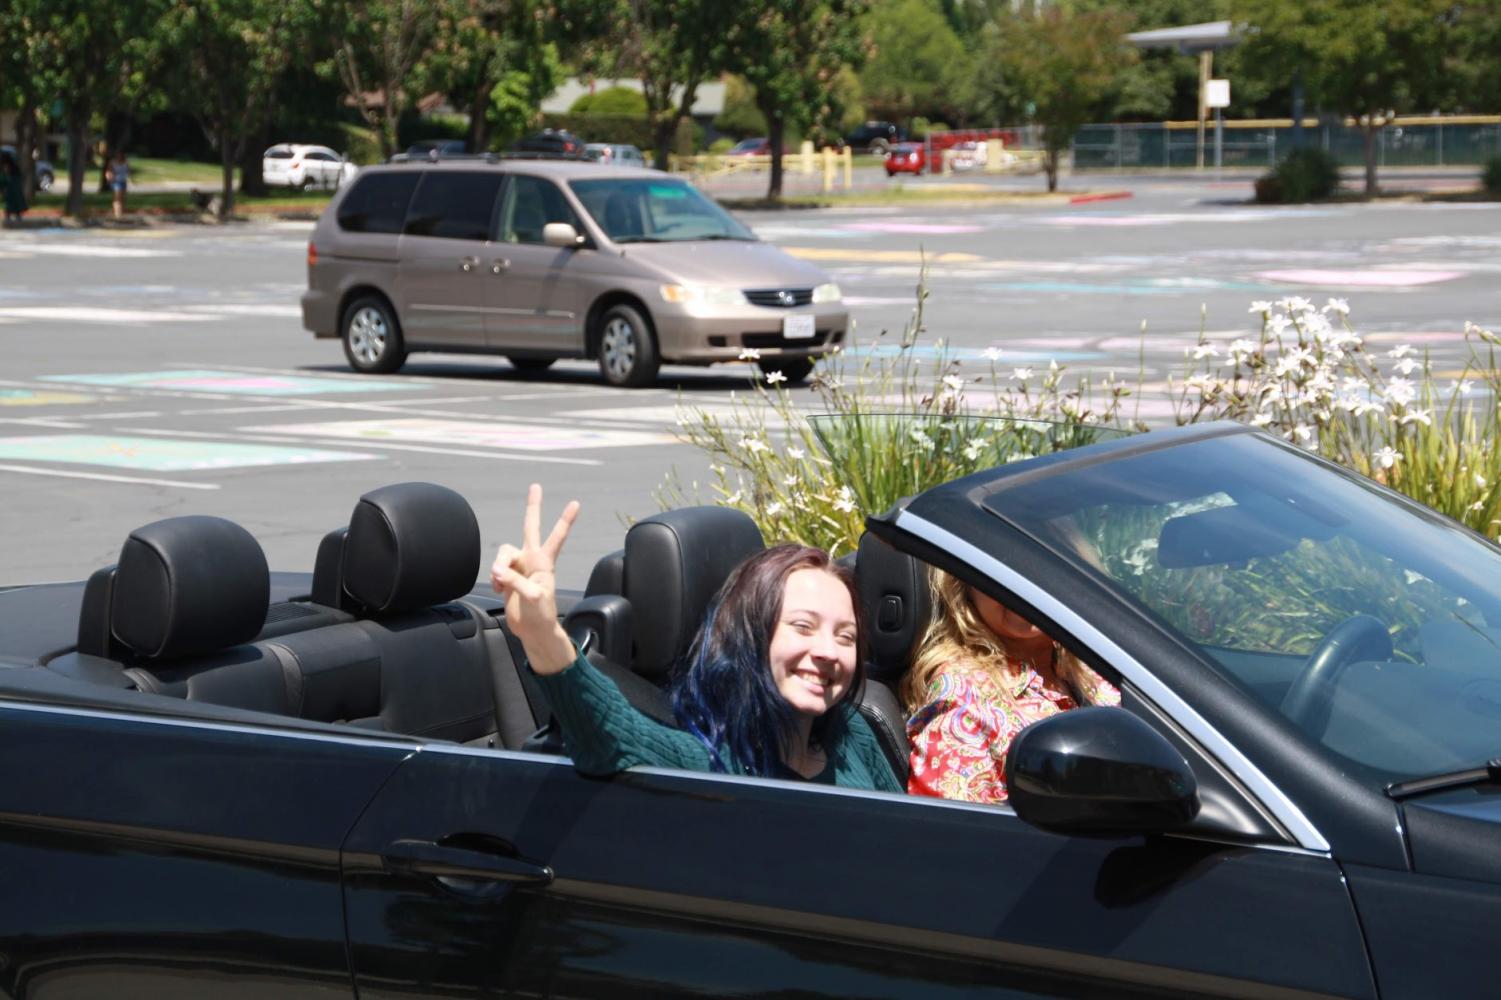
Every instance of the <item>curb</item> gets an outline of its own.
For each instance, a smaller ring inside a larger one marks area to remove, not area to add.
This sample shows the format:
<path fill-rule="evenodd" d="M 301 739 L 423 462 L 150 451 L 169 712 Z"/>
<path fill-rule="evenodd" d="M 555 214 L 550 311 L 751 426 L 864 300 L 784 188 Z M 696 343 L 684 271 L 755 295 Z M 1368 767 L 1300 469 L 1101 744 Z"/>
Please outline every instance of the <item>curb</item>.
<path fill-rule="evenodd" d="M 1081 204 L 1112 200 L 1127 199 L 1133 197 L 1134 192 L 1128 191 L 1109 191 L 1076 195 L 1069 198 L 1069 204 Z"/>

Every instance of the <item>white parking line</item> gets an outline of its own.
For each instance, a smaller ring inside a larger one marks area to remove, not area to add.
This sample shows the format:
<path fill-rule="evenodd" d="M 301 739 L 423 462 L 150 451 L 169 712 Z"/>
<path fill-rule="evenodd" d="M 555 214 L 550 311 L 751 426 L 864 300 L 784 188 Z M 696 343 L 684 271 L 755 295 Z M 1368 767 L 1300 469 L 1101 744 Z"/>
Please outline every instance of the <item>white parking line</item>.
<path fill-rule="evenodd" d="M 150 485 L 202 490 L 217 490 L 221 488 L 219 484 L 199 483 L 139 477 L 134 477 L 97 473 L 88 473 L 0 464 L 0 471 L 13 472 L 23 474 L 90 480 L 127 484 Z"/>
<path fill-rule="evenodd" d="M 444 448 L 435 446 L 400 444 L 360 439 L 357 443 L 361 450 L 392 450 L 464 457 L 475 457 L 550 464 L 597 466 L 604 464 L 599 460 L 501 452 Z M 130 434 L 178 438 L 201 438 L 243 442 L 303 445 L 312 444 L 336 448 L 347 448 L 356 443 L 348 439 L 277 435 L 273 433 L 215 432 L 202 432 L 149 428 L 130 428 Z"/>

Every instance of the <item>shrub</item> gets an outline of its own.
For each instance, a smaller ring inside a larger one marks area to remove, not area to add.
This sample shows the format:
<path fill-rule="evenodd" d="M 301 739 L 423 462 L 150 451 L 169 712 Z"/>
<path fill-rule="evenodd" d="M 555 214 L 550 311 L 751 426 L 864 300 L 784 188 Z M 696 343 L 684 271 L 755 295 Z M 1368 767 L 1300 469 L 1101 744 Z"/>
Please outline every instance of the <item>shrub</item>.
<path fill-rule="evenodd" d="M 575 114 L 644 116 L 648 113 L 645 96 L 639 91 L 625 87 L 610 87 L 592 94 L 583 95 L 573 102 L 568 112 Z"/>
<path fill-rule="evenodd" d="M 750 396 L 732 397 L 728 414 L 691 406 L 679 408 L 679 435 L 709 455 L 712 501 L 741 509 L 753 516 L 768 539 L 795 539 L 845 553 L 856 545 L 867 513 L 880 513 L 904 497 L 983 468 L 1146 428 L 1126 405 L 1140 390 L 1110 374 L 1096 382 L 1084 376 L 1065 386 L 1065 368 L 1053 362 L 1045 368 L 1004 364 L 1004 351 L 987 351 L 983 362 L 963 362 L 942 345 L 920 346 L 925 287 L 919 283 L 917 309 L 896 343 L 882 335 L 862 347 L 858 364 L 839 353 L 823 360 L 811 384 L 818 412 L 810 416 L 773 373 L 754 383 Z M 1260 334 L 1222 342 L 1202 338 L 1167 384 L 1177 424 L 1223 419 L 1242 420 L 1390 486 L 1494 539 L 1501 538 L 1501 425 L 1501 377 L 1494 333 L 1467 324 L 1468 364 L 1447 387 L 1439 388 L 1428 363 L 1405 345 L 1373 355 L 1348 322 L 1348 304 L 1336 298 L 1319 308 L 1299 296 L 1251 305 L 1260 318 Z M 656 494 L 663 506 L 702 501 L 699 485 L 671 475 Z"/>
<path fill-rule="evenodd" d="M 1270 172 L 1257 181 L 1255 187 L 1257 201 L 1264 203 L 1294 203 L 1330 198 L 1340 187 L 1339 163 L 1327 151 L 1316 147 L 1302 147 L 1288 152 Z"/>
<path fill-rule="evenodd" d="M 1501 196 L 1501 156 L 1491 157 L 1485 164 L 1482 173 L 1482 184 L 1485 191 L 1492 195 Z"/>
<path fill-rule="evenodd" d="M 728 152 L 736 143 L 734 139 L 726 136 L 722 136 L 713 141 L 708 147 L 707 152 L 711 154 L 720 154 Z"/>

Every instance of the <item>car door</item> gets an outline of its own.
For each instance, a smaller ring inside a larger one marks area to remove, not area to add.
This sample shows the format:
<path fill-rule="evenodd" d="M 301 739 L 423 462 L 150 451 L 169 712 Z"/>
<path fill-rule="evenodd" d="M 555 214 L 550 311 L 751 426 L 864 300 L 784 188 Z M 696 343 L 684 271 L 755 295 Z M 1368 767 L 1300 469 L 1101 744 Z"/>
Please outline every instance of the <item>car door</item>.
<path fill-rule="evenodd" d="M 170 699 L 115 691 L 116 705 L 48 704 L 54 693 L 34 683 L 46 670 L 1 670 L 0 691 L 0 983 L 0 995 L 13 998 L 108 997 L 332 998 L 352 995 L 346 961 L 338 863 L 340 844 L 359 813 L 409 748 L 364 737 L 346 739 L 312 730 L 261 728 L 207 718 L 171 718 L 122 707 L 132 701 L 159 702 L 171 711 Z"/>
<path fill-rule="evenodd" d="M 363 999 L 425 996 L 686 996 L 779 995 L 809 997 L 1244 996 L 1281 987 L 1344 996 L 1374 996 L 1360 935 L 1337 865 L 1314 852 L 1202 837 L 1069 837 L 1031 828 L 1008 809 L 775 781 L 645 768 L 600 780 L 579 775 L 564 759 L 452 747 L 425 750 L 405 762 L 352 832 L 345 854 L 346 901 L 356 988 Z"/>
<path fill-rule="evenodd" d="M 499 241 L 489 262 L 489 343 L 498 350 L 521 349 L 539 352 L 576 353 L 582 348 L 583 272 L 579 249 L 550 247 L 543 242 L 543 226 L 553 222 L 569 223 L 582 235 L 584 227 L 559 187 L 547 177 L 513 173 L 502 196 L 498 225 Z"/>
<path fill-rule="evenodd" d="M 441 347 L 476 350 L 486 347 L 488 263 L 494 255 L 492 240 L 495 207 L 504 175 L 493 169 L 463 170 L 432 169 L 424 171 L 408 208 L 400 244 L 398 291 L 403 331 L 408 347 Z"/>

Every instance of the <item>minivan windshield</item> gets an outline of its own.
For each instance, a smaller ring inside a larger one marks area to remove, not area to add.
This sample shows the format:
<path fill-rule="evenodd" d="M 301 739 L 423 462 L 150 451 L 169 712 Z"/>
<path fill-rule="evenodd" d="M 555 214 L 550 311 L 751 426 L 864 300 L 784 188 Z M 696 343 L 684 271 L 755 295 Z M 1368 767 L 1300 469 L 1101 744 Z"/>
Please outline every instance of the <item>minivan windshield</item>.
<path fill-rule="evenodd" d="M 1203 659 L 1325 749 L 1382 783 L 1451 771 L 1501 756 L 1501 551 L 1438 515 L 1402 503 L 1365 481 L 1338 473 L 1260 435 L 1230 435 L 1021 478 L 989 496 L 984 505 L 1051 547 L 1105 575 L 1127 597 L 1203 654 Z"/>
<path fill-rule="evenodd" d="M 633 178 L 577 180 L 570 182 L 570 187 L 600 228 L 616 243 L 681 242 L 708 240 L 756 240 L 754 234 L 690 185 L 672 178 L 637 177 Z"/>

